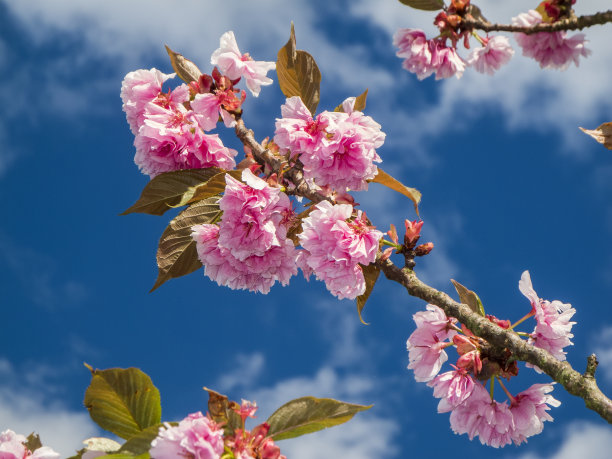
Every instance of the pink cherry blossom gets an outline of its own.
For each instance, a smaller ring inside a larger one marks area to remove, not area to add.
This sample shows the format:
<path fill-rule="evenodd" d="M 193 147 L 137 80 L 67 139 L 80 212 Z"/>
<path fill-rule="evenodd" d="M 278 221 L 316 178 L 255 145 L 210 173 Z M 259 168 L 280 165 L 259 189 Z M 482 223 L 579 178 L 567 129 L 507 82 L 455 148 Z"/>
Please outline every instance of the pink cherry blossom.
<path fill-rule="evenodd" d="M 249 169 L 245 169 L 242 174 L 244 184 L 227 174 L 225 193 L 219 202 L 220 208 L 224 212 L 221 220 L 219 242 L 222 246 L 230 250 L 233 256 L 241 260 L 253 255 L 261 256 L 274 247 L 280 247 L 286 238 L 287 229 L 286 224 L 293 213 L 288 196 L 278 188 L 269 186 L 265 181 L 255 176 Z"/>
<path fill-rule="evenodd" d="M 454 76 L 461 78 L 466 66 L 465 62 L 457 53 L 454 47 L 448 47 L 440 40 L 430 40 L 431 62 L 432 69 L 435 69 L 435 79 L 437 80 Z"/>
<path fill-rule="evenodd" d="M 456 368 L 456 370 L 443 373 L 437 376 L 432 380 L 427 383 L 427 385 L 434 388 L 434 397 L 441 399 L 438 405 L 438 413 L 449 412 L 465 401 L 472 393 L 475 383 L 471 376 L 464 370 L 460 368 Z"/>
<path fill-rule="evenodd" d="M 281 109 L 283 118 L 276 121 L 275 143 L 285 152 L 290 151 L 292 156 L 298 156 L 303 165 L 304 177 L 308 180 L 313 180 L 319 187 L 328 186 L 336 190 L 343 192 L 349 189 L 357 191 L 368 189 L 368 182 L 379 172 L 375 163 L 382 162 L 376 151 L 384 142 L 385 134 L 379 130 L 381 126 L 371 118 L 354 109 L 354 101 L 346 101 L 343 105 L 350 111 L 346 112 L 323 112 L 314 119 L 299 97 L 296 96 L 288 99 Z"/>
<path fill-rule="evenodd" d="M 25 445 L 27 439 L 24 435 L 18 434 L 11 430 L 5 430 L 0 435 L 0 459 L 59 459 L 61 455 L 49 447 L 45 446 L 38 448 L 32 453 Z"/>
<path fill-rule="evenodd" d="M 580 33 L 574 35 L 568 38 L 566 31 L 559 31 L 555 32 L 543 32 L 532 34 L 515 33 L 515 38 L 523 51 L 523 55 L 535 59 L 543 69 L 550 68 L 554 68 L 563 70 L 567 68 L 572 61 L 577 66 L 579 66 L 579 56 L 586 57 L 592 53 L 585 46 L 586 40 L 584 34 Z M 512 24 L 519 26 L 532 26 L 542 22 L 541 14 L 534 10 L 530 10 L 529 12 L 520 14 L 516 17 L 512 18 Z"/>
<path fill-rule="evenodd" d="M 416 29 L 398 29 L 393 37 L 393 44 L 400 49 L 395 55 L 405 59 L 402 65 L 407 71 L 415 74 L 419 80 L 426 78 L 433 74 L 435 70 L 432 66 L 432 55 L 429 42 L 426 37 L 423 31 Z"/>
<path fill-rule="evenodd" d="M 492 75 L 510 60 L 514 53 L 507 38 L 503 36 L 494 36 L 489 38 L 484 38 L 485 45 L 474 49 L 471 53 L 467 61 L 469 65 L 479 72 Z"/>
<path fill-rule="evenodd" d="M 571 329 L 575 322 L 570 321 L 571 317 L 576 313 L 575 309 L 569 304 L 564 304 L 557 300 L 551 302 L 540 299 L 533 288 L 529 272 L 525 271 L 522 275 L 519 284 L 520 291 L 530 300 L 537 324 L 529 339 L 529 343 L 537 347 L 547 350 L 554 356 L 560 360 L 566 360 L 566 354 L 563 350 L 564 347 L 573 344 L 570 340 L 573 336 Z M 534 368 L 539 371 L 537 367 Z"/>
<path fill-rule="evenodd" d="M 165 74 L 154 68 L 147 70 L 143 69 L 131 72 L 126 75 L 122 83 L 121 94 L 121 98 L 123 102 L 123 109 L 126 114 L 127 120 L 133 133 L 136 135 L 143 122 L 145 106 L 160 96 L 162 85 L 166 80 L 175 76 L 175 74 Z"/>
<path fill-rule="evenodd" d="M 470 440 L 478 436 L 481 443 L 497 448 L 502 447 L 511 443 L 514 430 L 514 422 L 512 414 L 507 404 L 492 400 L 488 392 L 480 383 L 474 385 L 470 396 L 462 403 L 452 410 L 450 417 L 451 429 L 457 434 L 467 434 Z"/>
<path fill-rule="evenodd" d="M 160 427 L 159 434 L 151 443 L 150 455 L 152 459 L 175 459 L 181 457 L 191 457 L 195 459 L 219 459 L 224 452 L 223 431 L 215 422 L 197 412 L 190 415 L 178 423 L 177 427 L 166 423 L 165 427 Z"/>
<path fill-rule="evenodd" d="M 211 93 L 206 93 L 204 94 L 196 94 L 194 100 L 191 101 L 191 107 L 194 112 L 201 128 L 205 131 L 207 131 L 215 128 L 220 115 L 226 127 L 233 127 L 236 125 L 236 121 L 227 110 L 224 109 L 222 105 L 224 101 L 222 92 L 220 95 Z"/>
<path fill-rule="evenodd" d="M 349 220 L 353 212 L 353 207 L 348 204 L 339 204 L 333 205 L 327 201 L 321 201 L 302 223 L 303 232 L 298 235 L 301 245 L 306 250 L 299 255 L 299 263 L 307 266 L 307 271 L 312 270 L 317 278 L 325 282 L 328 290 L 340 299 L 347 298 L 353 299 L 365 292 L 365 282 L 360 264 L 367 265 L 375 261 L 379 243 L 382 236 L 381 232 L 367 225 L 364 214 L 359 213 L 355 219 Z"/>
<path fill-rule="evenodd" d="M 250 57 L 248 53 L 243 55 L 239 49 L 233 31 L 228 31 L 221 36 L 220 41 L 220 47 L 211 55 L 211 64 L 217 65 L 222 72 L 232 80 L 244 77 L 248 88 L 255 97 L 259 95 L 261 86 L 270 85 L 273 81 L 265 75 L 268 71 L 275 69 L 275 62 L 255 61 Z"/>
<path fill-rule="evenodd" d="M 560 402 L 549 394 L 553 389 L 553 384 L 534 384 L 528 389 L 515 396 L 510 408 L 514 419 L 515 429 L 512 436 L 514 442 L 518 445 L 525 441 L 529 437 L 541 433 L 543 429 L 543 422 L 554 420 L 548 413 L 550 406 L 556 407 L 560 406 Z"/>
<path fill-rule="evenodd" d="M 453 325 L 457 323 L 457 319 L 447 317 L 443 310 L 439 307 L 432 304 L 428 304 L 425 311 L 419 311 L 413 315 L 413 320 L 415 321 L 417 328 L 413 334 L 416 336 L 422 334 L 426 336 L 431 335 L 441 341 L 453 339 L 457 332 L 453 329 Z"/>

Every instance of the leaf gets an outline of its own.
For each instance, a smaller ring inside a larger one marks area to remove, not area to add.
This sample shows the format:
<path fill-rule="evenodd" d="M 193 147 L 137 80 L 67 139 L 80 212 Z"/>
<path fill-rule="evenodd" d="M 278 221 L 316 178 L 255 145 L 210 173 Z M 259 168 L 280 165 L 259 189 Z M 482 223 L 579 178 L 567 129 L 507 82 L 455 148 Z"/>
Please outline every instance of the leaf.
<path fill-rule="evenodd" d="M 180 202 L 173 207 L 178 207 L 193 203 L 222 193 L 225 191 L 226 183 L 225 176 L 228 174 L 239 181 L 242 175 L 242 170 L 234 170 L 230 171 L 224 171 L 214 176 L 204 183 L 191 187 L 184 193 Z"/>
<path fill-rule="evenodd" d="M 451 281 L 455 287 L 458 294 L 462 303 L 467 305 L 472 311 L 482 316 L 485 316 L 484 306 L 476 293 L 468 289 L 456 281 L 451 278 Z"/>
<path fill-rule="evenodd" d="M 102 428 L 111 432 L 124 439 L 128 439 L 138 434 L 148 427 L 159 424 L 161 420 L 161 408 L 159 391 L 153 384 L 149 376 L 137 368 L 120 369 L 94 370 L 88 366 L 92 374 L 92 380 L 86 391 L 84 403 L 88 410 L 92 419 Z"/>
<path fill-rule="evenodd" d="M 191 227 L 198 224 L 213 223 L 221 214 L 217 197 L 212 197 L 193 204 L 175 217 L 170 223 L 161 236 L 157 252 L 158 276 L 155 283 L 150 292 L 155 290 L 169 279 L 186 275 L 198 269 L 202 266 L 196 251 L 196 244 L 191 235 Z"/>
<path fill-rule="evenodd" d="M 316 205 L 311 205 L 299 214 L 293 219 L 292 223 L 287 232 L 287 238 L 292 240 L 294 243 L 294 245 L 299 245 L 300 241 L 297 235 L 302 232 L 302 222 L 312 211 L 316 209 Z"/>
<path fill-rule="evenodd" d="M 366 89 L 362 94 L 355 98 L 355 101 L 353 109 L 354 111 L 358 111 L 362 112 L 365 110 L 368 91 L 368 89 Z M 340 103 L 334 110 L 334 112 L 344 112 L 343 103 Z"/>
<path fill-rule="evenodd" d="M 165 45 L 166 50 L 170 58 L 172 66 L 176 73 L 185 83 L 189 83 L 193 81 L 198 81 L 202 73 L 196 65 L 191 61 L 180 54 L 175 52 Z"/>
<path fill-rule="evenodd" d="M 275 441 L 293 438 L 347 422 L 357 413 L 368 409 L 372 406 L 357 405 L 326 398 L 320 399 L 312 397 L 303 397 L 288 402 L 275 411 L 266 421 L 270 426 L 269 434 Z"/>
<path fill-rule="evenodd" d="M 442 9 L 444 6 L 443 0 L 399 0 L 401 3 L 416 9 L 422 10 L 433 11 Z"/>
<path fill-rule="evenodd" d="M 164 173 L 157 176 L 147 183 L 136 203 L 121 214 L 122 215 L 133 213 L 144 213 L 154 215 L 161 215 L 171 208 L 186 204 L 180 204 L 184 199 L 185 194 L 189 192 L 192 188 L 202 184 L 202 182 L 206 182 L 223 171 L 222 169 L 212 167 L 204 169 L 193 169 L 176 171 Z"/>
<path fill-rule="evenodd" d="M 364 321 L 362 317 L 362 312 L 369 297 L 378 279 L 380 273 L 380 269 L 374 262 L 366 266 L 360 265 L 362 269 L 364 276 L 366 287 L 365 293 L 356 298 L 358 312 L 360 321 L 365 325 L 370 325 Z"/>
<path fill-rule="evenodd" d="M 482 13 L 480 8 L 474 4 L 470 4 L 468 7 L 467 12 L 469 14 L 476 20 L 480 21 L 485 24 L 490 24 L 490 22 L 486 19 Z"/>
<path fill-rule="evenodd" d="M 314 58 L 307 52 L 300 50 L 296 50 L 296 43 L 293 23 L 292 22 L 290 37 L 287 43 L 279 51 L 277 55 L 276 69 L 280 87 L 284 95 L 288 98 L 295 96 L 299 96 L 313 116 L 319 103 L 321 74 Z"/>
<path fill-rule="evenodd" d="M 43 446 L 41 441 L 39 435 L 33 432 L 27 437 L 25 444 L 28 450 L 33 452 L 37 449 L 41 448 Z"/>
<path fill-rule="evenodd" d="M 116 452 L 123 446 L 112 439 L 101 437 L 92 437 L 82 441 L 86 446 L 86 450 L 94 451 L 109 452 Z"/>
<path fill-rule="evenodd" d="M 592 137 L 598 142 L 603 145 L 608 149 L 612 149 L 612 122 L 608 122 L 600 125 L 597 129 L 593 130 L 587 130 L 581 127 L 580 128 L 583 132 Z"/>
<path fill-rule="evenodd" d="M 151 426 L 145 429 L 140 433 L 132 437 L 128 440 L 118 449 L 118 453 L 125 453 L 135 455 L 143 454 L 148 452 L 151 446 L 151 442 L 158 436 L 160 429 L 165 424 L 156 424 L 158 425 Z M 172 425 L 179 425 L 176 423 L 169 423 Z"/>
<path fill-rule="evenodd" d="M 211 389 L 204 387 L 203 389 L 208 392 L 209 396 L 208 407 L 208 411 L 210 415 L 215 422 L 224 424 L 224 428 L 226 435 L 232 435 L 237 428 L 242 428 L 242 420 L 236 411 L 234 410 L 240 407 L 236 402 L 229 400 L 227 396 L 221 394 Z"/>
<path fill-rule="evenodd" d="M 421 193 L 417 189 L 408 187 L 404 185 L 400 182 L 385 172 L 380 168 L 378 168 L 378 174 L 369 182 L 377 183 L 381 184 L 389 188 L 402 194 L 412 200 L 418 217 L 419 214 L 418 205 L 421 199 Z"/>

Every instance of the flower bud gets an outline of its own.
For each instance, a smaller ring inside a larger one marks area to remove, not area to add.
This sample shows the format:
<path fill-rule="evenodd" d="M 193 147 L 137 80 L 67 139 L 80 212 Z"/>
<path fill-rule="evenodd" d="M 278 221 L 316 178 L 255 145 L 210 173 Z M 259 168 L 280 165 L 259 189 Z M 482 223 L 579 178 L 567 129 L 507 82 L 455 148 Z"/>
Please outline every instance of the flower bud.
<path fill-rule="evenodd" d="M 430 253 L 434 246 L 435 245 L 431 242 L 427 242 L 429 243 L 422 244 L 416 247 L 415 250 L 415 256 L 422 256 L 426 255 Z"/>
<path fill-rule="evenodd" d="M 424 223 L 423 221 L 416 221 L 412 222 L 406 218 L 405 223 L 406 233 L 404 239 L 404 244 L 407 249 L 412 249 L 416 244 L 420 236 L 421 229 Z"/>

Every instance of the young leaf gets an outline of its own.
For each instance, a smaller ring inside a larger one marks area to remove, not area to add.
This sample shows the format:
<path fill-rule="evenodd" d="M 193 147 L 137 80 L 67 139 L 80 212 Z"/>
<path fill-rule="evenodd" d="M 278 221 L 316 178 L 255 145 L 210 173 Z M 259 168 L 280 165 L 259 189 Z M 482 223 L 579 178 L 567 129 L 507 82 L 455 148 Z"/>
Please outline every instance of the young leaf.
<path fill-rule="evenodd" d="M 461 303 L 465 304 L 474 312 L 481 315 L 481 316 L 485 316 L 484 306 L 476 293 L 468 289 L 456 281 L 451 278 L 451 281 L 455 287 L 458 294 L 460 298 Z"/>
<path fill-rule="evenodd" d="M 362 112 L 365 110 L 368 91 L 368 89 L 366 89 L 362 94 L 355 98 L 355 103 L 353 109 L 353 110 Z M 343 104 L 339 104 L 334 110 L 336 112 L 344 112 Z"/>
<path fill-rule="evenodd" d="M 158 425 L 151 426 L 145 429 L 137 435 L 133 436 L 128 440 L 118 449 L 118 453 L 129 454 L 136 456 L 140 454 L 147 453 L 151 447 L 151 442 L 158 436 L 160 429 L 165 424 L 156 424 Z M 178 423 L 169 423 L 172 425 L 176 425 Z"/>
<path fill-rule="evenodd" d="M 31 451 L 34 451 L 39 448 L 43 446 L 41 441 L 39 435 L 33 432 L 26 438 L 25 446 Z"/>
<path fill-rule="evenodd" d="M 369 297 L 379 276 L 380 272 L 380 268 L 374 263 L 373 263 L 366 266 L 360 265 L 362 269 L 364 276 L 366 287 L 365 293 L 356 298 L 358 312 L 360 321 L 365 325 L 369 325 L 362 319 L 362 312 Z"/>
<path fill-rule="evenodd" d="M 92 419 L 101 427 L 124 439 L 128 439 L 140 433 L 148 427 L 159 424 L 161 420 L 161 408 L 159 391 L 153 384 L 149 376 L 137 368 L 97 370 L 88 367 L 92 373 L 92 380 L 86 391 L 84 403 L 89 412 Z"/>
<path fill-rule="evenodd" d="M 182 199 L 175 207 L 178 207 L 197 202 L 222 193 L 225 191 L 226 182 L 225 177 L 227 173 L 234 178 L 240 180 L 243 171 L 237 170 L 233 170 L 231 171 L 224 171 L 214 176 L 204 183 L 191 187 L 184 193 Z"/>
<path fill-rule="evenodd" d="M 413 8 L 422 10 L 433 11 L 442 9 L 444 6 L 443 0 L 398 0 L 402 3 Z"/>
<path fill-rule="evenodd" d="M 313 116 L 319 103 L 321 74 L 314 58 L 307 52 L 300 50 L 296 50 L 296 43 L 293 23 L 292 22 L 290 37 L 285 46 L 280 49 L 277 55 L 276 69 L 280 87 L 282 92 L 287 98 L 295 96 L 299 96 Z"/>
<path fill-rule="evenodd" d="M 145 213 L 153 215 L 161 215 L 171 208 L 186 204 L 181 204 L 185 195 L 194 187 L 208 181 L 213 177 L 224 171 L 222 169 L 211 167 L 212 168 L 182 170 L 164 173 L 157 176 L 147 183 L 136 203 L 126 210 L 120 215 L 125 215 L 131 213 Z"/>
<path fill-rule="evenodd" d="M 377 183 L 381 184 L 389 188 L 402 194 L 412 200 L 416 211 L 419 216 L 418 205 L 421 199 L 421 193 L 414 188 L 407 187 L 397 180 L 385 172 L 379 167 L 377 175 L 369 182 Z"/>
<path fill-rule="evenodd" d="M 196 244 L 191 235 L 191 227 L 195 225 L 214 222 L 221 214 L 216 196 L 195 203 L 177 215 L 170 223 L 160 238 L 157 254 L 158 276 L 151 292 L 156 289 L 169 279 L 184 276 L 198 269 L 202 266 L 198 258 Z"/>
<path fill-rule="evenodd" d="M 357 413 L 369 409 L 373 405 L 367 406 L 346 403 L 331 399 L 320 399 L 312 397 L 303 397 L 291 401 L 277 409 L 266 421 L 270 426 L 269 434 L 275 441 L 285 439 L 293 438 L 347 422 Z"/>
<path fill-rule="evenodd" d="M 189 83 L 192 81 L 198 81 L 202 73 L 196 65 L 191 61 L 180 54 L 176 53 L 172 50 L 166 45 L 165 47 L 168 54 L 170 58 L 172 66 L 176 73 L 185 83 Z"/>
<path fill-rule="evenodd" d="M 227 434 L 233 434 L 236 428 L 242 428 L 242 421 L 235 409 L 240 407 L 236 402 L 229 400 L 227 396 L 221 394 L 211 389 L 204 387 L 204 390 L 208 392 L 209 396 L 208 407 L 208 412 L 214 421 L 225 425 L 224 429 Z"/>
<path fill-rule="evenodd" d="M 312 211 L 316 209 L 317 206 L 311 205 L 299 214 L 294 218 L 292 223 L 287 232 L 287 238 L 292 240 L 295 245 L 299 245 L 299 238 L 296 236 L 302 232 L 302 222 Z"/>
<path fill-rule="evenodd" d="M 608 122 L 600 125 L 597 129 L 593 130 L 587 130 L 581 127 L 579 128 L 585 133 L 593 138 L 599 143 L 604 145 L 608 149 L 612 149 L 612 122 Z"/>

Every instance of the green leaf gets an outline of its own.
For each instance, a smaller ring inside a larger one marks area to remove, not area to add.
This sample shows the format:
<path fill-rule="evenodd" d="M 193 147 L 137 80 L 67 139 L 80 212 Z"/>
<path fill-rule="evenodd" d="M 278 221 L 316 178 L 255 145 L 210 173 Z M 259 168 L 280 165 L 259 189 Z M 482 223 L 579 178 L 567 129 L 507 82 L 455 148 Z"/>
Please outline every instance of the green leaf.
<path fill-rule="evenodd" d="M 374 263 L 373 263 L 366 266 L 360 265 L 362 269 L 364 276 L 366 288 L 365 292 L 356 298 L 358 312 L 360 321 L 365 325 L 370 325 L 364 321 L 362 317 L 362 312 L 369 297 L 379 276 L 380 272 L 380 268 Z"/>
<path fill-rule="evenodd" d="M 217 174 L 205 182 L 189 188 L 183 195 L 181 201 L 173 207 L 179 207 L 199 201 L 222 193 L 225 191 L 226 183 L 225 176 L 228 174 L 239 181 L 242 175 L 242 170 L 234 170 L 230 171 L 224 171 Z"/>
<path fill-rule="evenodd" d="M 222 169 L 211 167 L 212 168 L 183 170 L 164 173 L 153 178 L 145 187 L 136 203 L 121 214 L 122 215 L 133 213 L 145 213 L 153 215 L 161 215 L 173 207 L 186 204 L 179 204 L 184 200 L 184 196 L 194 187 L 208 181 L 213 177 L 224 171 Z"/>
<path fill-rule="evenodd" d="M 148 427 L 159 424 L 161 420 L 161 408 L 159 391 L 153 384 L 149 376 L 137 368 L 120 369 L 94 370 L 88 366 L 92 374 L 92 380 L 86 391 L 84 403 L 88 410 L 92 419 L 101 427 L 124 439 L 128 439 L 140 433 Z"/>
<path fill-rule="evenodd" d="M 481 315 L 481 316 L 485 316 L 484 306 L 476 293 L 468 289 L 455 280 L 451 279 L 451 281 L 455 287 L 458 294 L 460 298 L 461 303 L 465 304 L 474 312 Z"/>
<path fill-rule="evenodd" d="M 172 66 L 177 75 L 186 83 L 189 83 L 193 81 L 198 81 L 202 73 L 196 65 L 191 61 L 180 54 L 176 53 L 172 50 L 166 45 L 165 47 L 168 54 L 170 58 Z"/>
<path fill-rule="evenodd" d="M 321 399 L 310 397 L 303 397 L 291 401 L 282 406 L 271 415 L 266 422 L 270 425 L 269 434 L 275 441 L 285 439 L 293 438 L 347 422 L 357 413 L 368 409 L 372 406 L 355 405 L 327 398 Z"/>
<path fill-rule="evenodd" d="M 417 189 L 408 187 L 403 184 L 385 172 L 379 167 L 377 175 L 369 182 L 378 183 L 383 185 L 393 190 L 402 194 L 412 200 L 418 217 L 419 214 L 418 205 L 421 199 L 421 193 Z"/>
<path fill-rule="evenodd" d="M 401 3 L 416 9 L 422 10 L 433 11 L 442 9 L 444 6 L 443 0 L 399 0 Z"/>
<path fill-rule="evenodd" d="M 43 446 L 41 441 L 39 435 L 33 432 L 27 437 L 25 444 L 29 451 L 34 451 L 39 448 Z"/>
<path fill-rule="evenodd" d="M 170 279 L 186 275 L 198 269 L 202 266 L 196 251 L 196 244 L 191 235 L 191 227 L 198 224 L 213 223 L 219 218 L 222 212 L 218 207 L 218 197 L 212 197 L 193 204 L 175 217 L 170 223 L 161 236 L 157 252 L 158 276 L 151 292 Z"/>
<path fill-rule="evenodd" d="M 137 435 L 133 436 L 128 440 L 118 449 L 118 453 L 137 455 L 147 453 L 151 446 L 151 442 L 158 436 L 160 429 L 164 424 L 156 424 L 158 425 L 151 426 L 145 429 Z M 177 425 L 177 423 L 169 423 L 172 425 Z"/>
<path fill-rule="evenodd" d="M 299 96 L 313 116 L 319 103 L 321 74 L 314 58 L 307 52 L 300 50 L 296 50 L 296 43 L 293 23 L 292 22 L 290 37 L 285 46 L 280 49 L 277 55 L 276 70 L 281 90 L 287 98 L 295 96 Z"/>
<path fill-rule="evenodd" d="M 366 89 L 362 94 L 355 98 L 355 103 L 353 109 L 353 110 L 362 112 L 365 110 L 368 91 L 368 89 Z M 344 112 L 343 105 L 344 104 L 339 104 L 334 110 L 334 112 Z"/>

